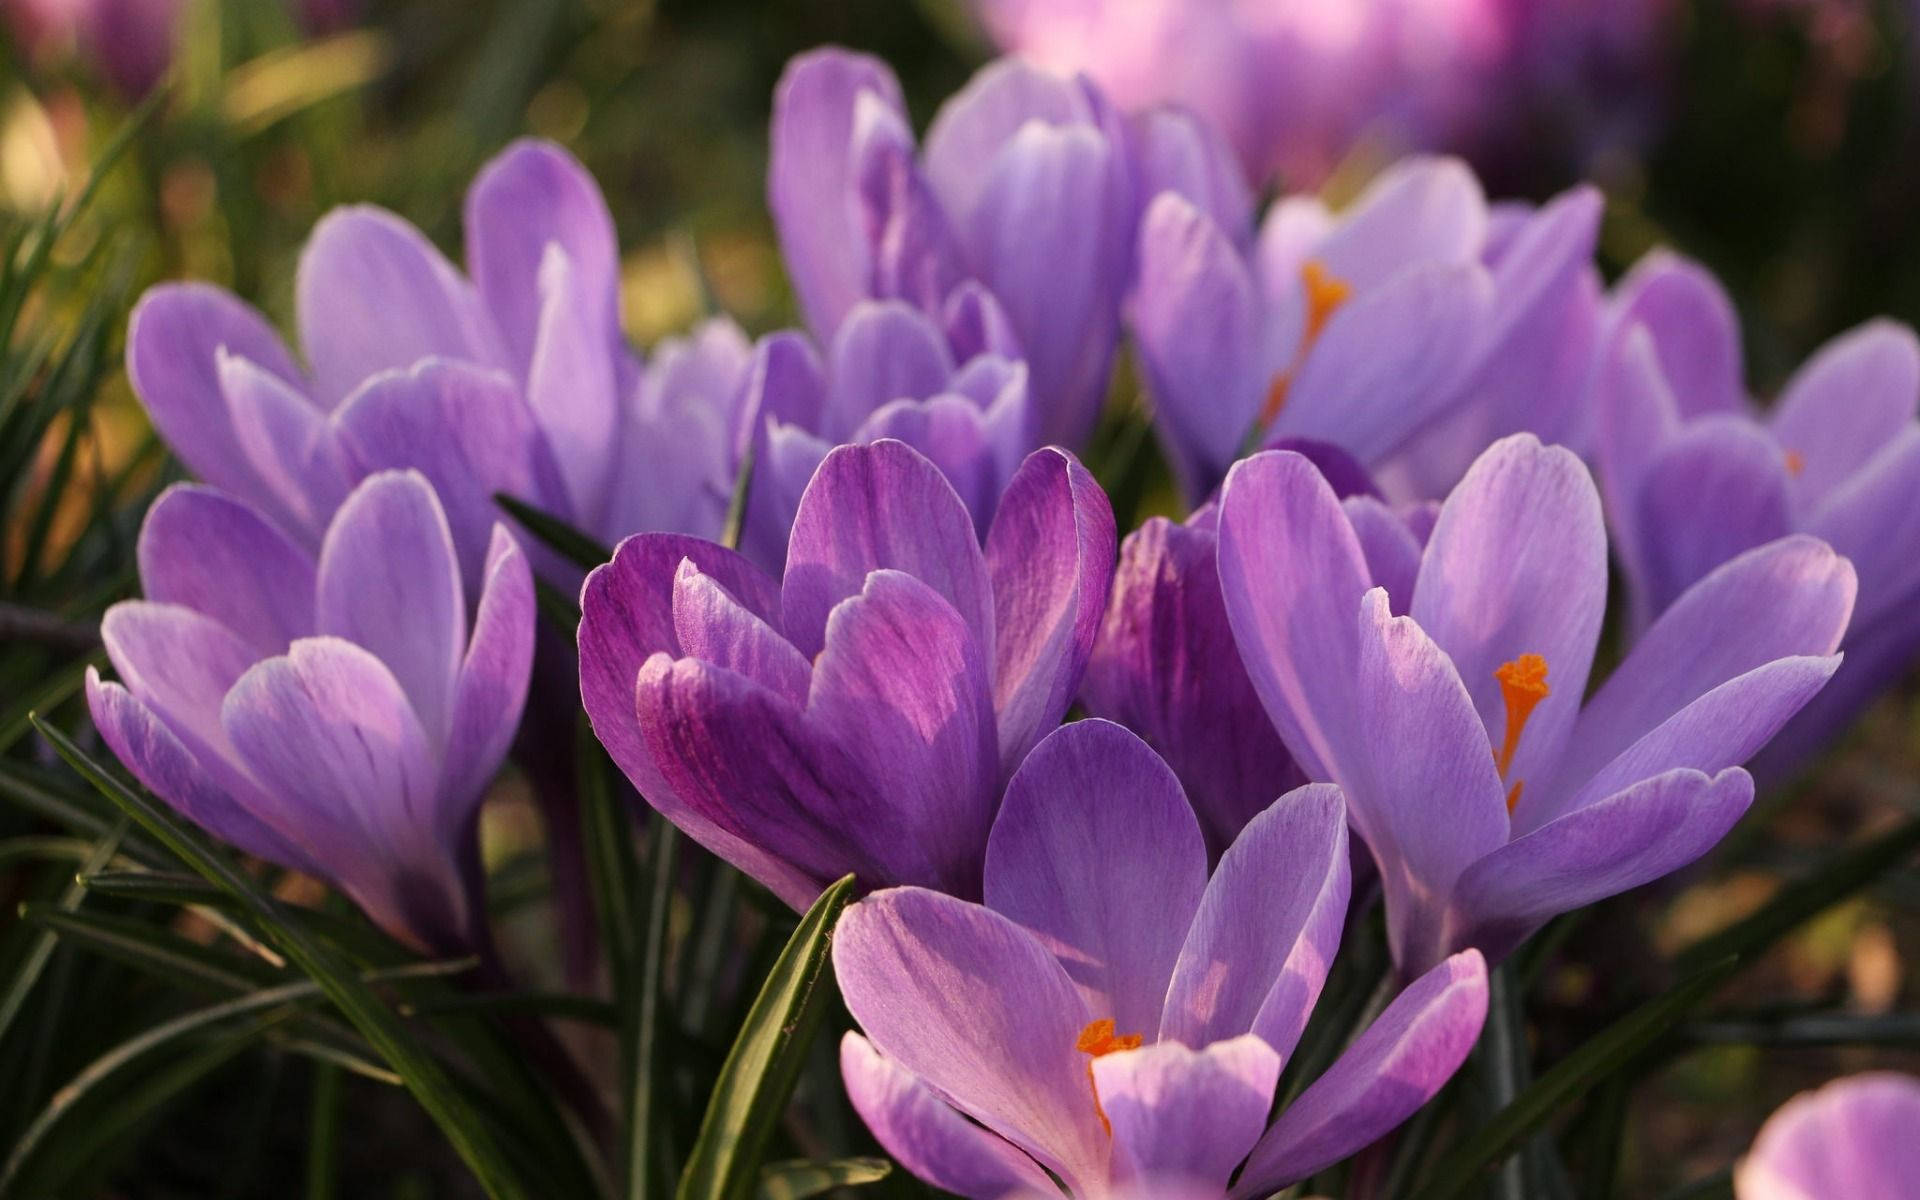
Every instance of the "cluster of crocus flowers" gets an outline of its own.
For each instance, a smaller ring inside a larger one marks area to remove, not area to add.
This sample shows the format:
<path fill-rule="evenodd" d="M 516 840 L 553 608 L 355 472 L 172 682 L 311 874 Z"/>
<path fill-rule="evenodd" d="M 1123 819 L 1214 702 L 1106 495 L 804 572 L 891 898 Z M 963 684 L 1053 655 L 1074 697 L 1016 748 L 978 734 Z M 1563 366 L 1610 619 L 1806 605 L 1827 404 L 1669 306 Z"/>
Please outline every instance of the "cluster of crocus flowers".
<path fill-rule="evenodd" d="M 834 967 L 849 1008 L 865 1033 L 847 1035 L 840 1060 L 851 1099 L 881 1143 L 911 1171 L 942 1189 L 982 1200 L 1051 1189 L 1050 1175 L 1083 1200 L 1129 1194 L 1261 1197 L 1347 1157 L 1399 1125 L 1449 1079 L 1477 1038 L 1487 1009 L 1486 968 L 1471 949 L 1436 966 L 1402 991 L 1332 1066 L 1267 1123 L 1282 1066 L 1297 1046 L 1337 951 L 1349 897 L 1346 815 L 1336 787 L 1314 783 L 1279 797 L 1249 823 L 1211 871 L 1200 827 L 1175 777 L 1142 741 L 1118 726 L 1091 719 L 1064 726 L 1039 744 L 1011 780 L 986 846 L 983 904 L 912 886 L 880 891 L 847 910 L 834 940 Z"/>
<path fill-rule="evenodd" d="M 1920 1144 L 1912 1135 L 1920 1123 L 1920 1079 L 1889 1072 L 1877 1072 L 1845 1078 L 1793 1099 L 1770 1117 L 1734 1174 L 1734 1195 L 1740 1200 L 1896 1200 L 1910 1196 L 1920 1175 Z"/>

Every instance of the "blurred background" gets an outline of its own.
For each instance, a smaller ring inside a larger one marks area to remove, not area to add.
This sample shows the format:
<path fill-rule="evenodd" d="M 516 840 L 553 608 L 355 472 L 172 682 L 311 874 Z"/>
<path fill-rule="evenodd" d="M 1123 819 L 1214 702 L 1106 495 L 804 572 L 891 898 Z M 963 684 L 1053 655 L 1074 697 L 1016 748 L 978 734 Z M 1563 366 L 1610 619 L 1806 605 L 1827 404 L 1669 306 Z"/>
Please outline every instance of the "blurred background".
<path fill-rule="evenodd" d="M 461 196 L 477 166 L 517 135 L 564 142 L 600 179 L 623 241 L 628 332 L 643 347 L 717 310 L 759 334 L 795 319 L 764 206 L 767 116 L 773 85 L 790 54 L 827 41 L 879 54 L 898 72 L 919 125 L 994 52 L 987 23 L 956 0 L 0 0 L 0 350 L 0 563 L 0 752 L 28 753 L 18 735 L 26 707 L 68 705 L 101 608 L 132 591 L 131 540 L 147 497 L 177 472 L 150 435 L 119 365 L 126 310 L 144 285 L 184 276 L 223 283 L 288 325 L 294 266 L 307 230 L 331 206 L 369 201 L 399 211 L 457 258 Z M 1318 140 L 1281 156 L 1277 183 L 1349 195 L 1397 151 L 1427 147 L 1470 154 L 1495 195 L 1540 199 L 1582 177 L 1601 183 L 1609 199 L 1600 255 L 1610 278 L 1652 247 L 1668 244 L 1703 260 L 1727 282 L 1742 316 L 1751 381 L 1764 397 L 1823 339 L 1878 312 L 1920 324 L 1920 58 L 1907 5 L 1866 0 L 1485 0 L 1476 11 L 1526 18 L 1562 8 L 1578 19 L 1515 33 L 1415 112 L 1392 87 L 1331 70 L 1301 102 Z M 1880 704 L 1843 749 L 1739 831 L 1712 864 L 1677 887 L 1608 904 L 1573 932 L 1547 978 L 1539 1062 L 1589 1033 L 1619 1001 L 1658 986 L 1644 940 L 1677 946 L 1754 908 L 1812 855 L 1920 811 L 1920 714 L 1910 687 Z M 308 1163 L 307 1085 L 292 1068 L 247 1057 L 102 1146 L 99 1195 L 276 1196 Z M 1918 1028 L 1868 1048 L 1702 1045 L 1670 1066 L 1632 1109 L 1625 1195 L 1657 1196 L 1736 1157 L 1766 1113 L 1793 1092 L 1844 1071 L 1901 1063 Z M 1738 1002 L 1782 1012 L 1839 1001 L 1862 1014 L 1893 1013 L 1920 979 L 1920 874 L 1899 874 L 1796 935 L 1741 981 Z M 436 1135 L 402 1095 L 353 1082 L 338 1162 L 343 1195 L 466 1195 L 458 1167 L 429 1148 Z M 58 1001 L 97 1014 L 98 1042 L 37 1046 L 32 1062 L 0 1062 L 0 1109 L 14 1070 L 61 1080 L 138 1022 L 139 993 L 94 987 L 72 963 Z M 992 33 L 1058 59 L 1089 48 L 1082 2 L 985 4 Z M 62 881 L 0 871 L 1 930 L 17 902 L 58 893 Z M 16 273 L 51 205 L 71 214 L 41 273 Z M 96 159 L 133 131 L 83 209 L 71 207 Z M 509 800 L 491 830 L 495 857 L 511 856 L 519 825 Z M 1158 79 L 1151 64 L 1110 80 L 1117 91 Z M 0 831 L 27 824 L 8 809 Z"/>

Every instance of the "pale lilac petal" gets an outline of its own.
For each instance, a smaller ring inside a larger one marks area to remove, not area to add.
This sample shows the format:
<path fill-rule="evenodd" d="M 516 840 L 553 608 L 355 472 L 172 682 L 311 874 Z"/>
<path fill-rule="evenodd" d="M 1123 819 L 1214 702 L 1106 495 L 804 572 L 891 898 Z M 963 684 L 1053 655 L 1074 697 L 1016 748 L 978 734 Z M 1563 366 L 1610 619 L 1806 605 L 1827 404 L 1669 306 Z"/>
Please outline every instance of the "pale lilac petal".
<path fill-rule="evenodd" d="M 1717 566 L 1738 554 L 1788 534 L 1792 521 L 1787 464 L 1779 445 L 1762 429 L 1742 417 L 1724 416 L 1698 420 L 1673 440 L 1651 464 L 1641 482 L 1630 519 L 1638 521 L 1641 575 L 1634 583 L 1644 590 L 1648 613 L 1659 613 L 1676 600 L 1682 592 Z"/>
<path fill-rule="evenodd" d="M 885 1151 L 911 1174 L 940 1189 L 973 1200 L 999 1200 L 1021 1189 L 1057 1190 L 1038 1164 L 1004 1139 L 969 1121 L 913 1074 L 879 1053 L 866 1038 L 850 1030 L 841 1041 L 840 1070 L 850 1102 Z"/>
<path fill-rule="evenodd" d="M 1028 125 L 1095 128 L 1096 116 L 1084 91 L 1072 82 L 1016 58 L 1001 58 L 987 64 L 960 90 L 943 103 L 929 127 L 924 145 L 927 175 L 950 212 L 964 216 L 972 212 L 987 186 L 982 170 Z"/>
<path fill-rule="evenodd" d="M 794 57 L 774 91 L 767 197 L 789 273 L 810 327 L 821 337 L 829 336 L 852 304 L 867 295 L 871 254 L 857 225 L 852 157 L 855 110 L 862 96 L 869 96 L 903 114 L 905 110 L 894 74 L 876 58 L 827 47 Z"/>
<path fill-rule="evenodd" d="M 838 602 L 861 591 L 868 572 L 886 568 L 899 569 L 926 583 L 952 603 L 973 632 L 983 657 L 993 662 L 995 597 L 971 518 L 959 496 L 933 463 L 901 442 L 885 441 L 837 448 L 824 459 L 802 497 L 791 533 L 782 588 L 783 631 L 803 654 L 816 654 L 822 645 L 829 612 Z"/>
<path fill-rule="evenodd" d="M 1697 770 L 1677 769 L 1652 777 L 1549 822 L 1487 855 L 1464 871 L 1454 891 L 1454 944 L 1473 945 L 1497 963 L 1554 915 L 1572 911 L 1662 877 L 1694 861 L 1718 843 L 1751 804 L 1754 783 L 1745 771 L 1730 767 L 1711 777 Z"/>
<path fill-rule="evenodd" d="M 1681 426 L 1678 403 L 1660 369 L 1657 346 L 1647 329 L 1635 328 L 1615 348 L 1598 359 L 1591 384 L 1595 414 L 1595 466 L 1616 549 L 1630 580 L 1641 578 L 1648 554 L 1637 505 L 1641 484 L 1650 465 L 1678 433 Z M 1638 593 L 1630 598 L 1636 626 L 1644 626 L 1651 616 L 1649 599 Z"/>
<path fill-rule="evenodd" d="M 1077 1192 L 1094 1195 L 1106 1178 L 1108 1137 L 1099 1120 L 1086 1055 L 1075 1047 L 1083 1029 L 1093 1018 L 1057 961 L 1030 933 L 986 908 L 922 889 L 904 888 L 879 892 L 845 911 L 832 942 L 835 973 L 848 1009 L 877 1048 L 968 1115 L 1035 1157 Z"/>
<path fill-rule="evenodd" d="M 443 769 L 442 788 L 445 812 L 457 812 L 461 802 L 476 802 L 511 746 L 524 707 L 534 656 L 536 611 L 532 574 L 524 553 L 504 526 L 496 525 L 489 549 L 477 612 L 454 694 L 452 722 Z"/>
<path fill-rule="evenodd" d="M 249 360 L 216 350 L 217 369 L 232 434 L 264 491 L 245 497 L 263 506 L 304 544 L 315 546 L 332 513 L 350 489 L 355 472 L 332 424 L 295 386 Z"/>
<path fill-rule="evenodd" d="M 1828 494 L 1821 506 L 1806 520 L 1805 530 L 1828 541 L 1838 553 L 1850 558 L 1858 574 L 1860 603 L 1855 615 L 1855 627 L 1884 620 L 1899 620 L 1910 610 L 1916 588 L 1920 588 L 1920 555 L 1913 551 L 1920 543 L 1920 427 L 1909 424 L 1892 437 L 1866 467 Z"/>
<path fill-rule="evenodd" d="M 294 286 L 301 345 L 312 369 L 316 399 L 328 410 L 336 407 L 367 378 L 385 371 L 409 368 L 425 357 L 445 357 L 489 367 L 508 366 L 496 331 L 473 289 L 418 230 L 393 214 L 367 205 L 337 209 L 317 223 L 301 255 Z"/>
<path fill-rule="evenodd" d="M 444 514 L 426 479 L 414 472 L 383 472 L 360 484 L 330 525 L 320 556 L 315 597 L 317 631 L 355 643 L 386 665 L 412 707 L 437 758 L 444 749 L 451 729 L 454 694 L 467 648 L 466 612 L 459 565 Z"/>
<path fill-rule="evenodd" d="M 827 455 L 834 449 L 834 443 L 808 432 L 803 427 L 769 422 L 756 454 L 747 503 L 747 514 L 741 542 L 742 551 L 753 563 L 769 570 L 780 570 L 785 562 L 791 533 L 803 495 Z"/>
<path fill-rule="evenodd" d="M 1852 1076 L 1800 1095 L 1776 1111 L 1763 1126 L 1750 1152 L 1735 1169 L 1734 1190 L 1740 1200 L 1904 1200 L 1920 1173 L 1920 1142 L 1912 1134 L 1920 1120 L 1920 1080 L 1887 1071 Z"/>
<path fill-rule="evenodd" d="M 985 900 L 990 909 L 1023 925 L 1055 954 L 1095 1017 L 1112 1017 L 1120 1033 L 1152 1036 L 1159 1028 L 1175 961 L 1207 884 L 1207 857 L 1198 824 L 1173 773 L 1138 737 L 1112 722 L 1090 719 L 1064 725 L 1037 744 L 1010 781 L 987 848 Z"/>
<path fill-rule="evenodd" d="M 1409 158 L 1379 175 L 1312 253 L 1333 275 L 1366 292 L 1412 266 L 1428 263 L 1464 264 L 1476 260 L 1486 239 L 1487 220 L 1486 201 L 1477 178 L 1465 163 L 1452 158 Z"/>
<path fill-rule="evenodd" d="M 828 621 L 824 647 L 815 661 L 806 711 L 809 722 L 865 768 L 872 794 L 883 801 L 880 810 L 826 829 L 859 845 L 884 874 L 867 883 L 913 883 L 968 897 L 978 895 L 980 873 L 999 777 L 986 664 L 967 626 L 942 596 L 920 580 L 896 570 L 877 570 L 868 575 L 861 593 L 836 605 Z"/>
<path fill-rule="evenodd" d="M 846 440 L 857 443 L 889 438 L 899 440 L 921 452 L 941 470 L 971 512 L 977 529 L 984 535 L 1004 484 L 994 446 L 989 443 L 982 409 L 965 396 L 947 393 L 920 400 L 897 400 L 880 408 Z"/>
<path fill-rule="evenodd" d="M 230 688 L 260 658 L 253 648 L 213 618 L 184 607 L 147 601 L 124 601 L 109 607 L 101 623 L 101 638 L 107 653 L 127 691 L 170 729 L 204 768 L 219 774 L 231 793 L 245 790 L 230 778 L 234 753 L 220 725 L 219 711 Z"/>
<path fill-rule="evenodd" d="M 1458 1069 L 1480 1034 L 1488 1002 L 1486 961 L 1472 949 L 1447 959 L 1409 986 L 1318 1080 L 1301 1093 L 1257 1145 L 1232 1195 L 1240 1200 L 1262 1196 L 1345 1158 L 1391 1131 L 1426 1103 Z"/>
<path fill-rule="evenodd" d="M 1223 1188 L 1262 1134 L 1283 1060 L 1260 1038 L 1248 1035 L 1194 1049 L 1173 1041 L 1102 1056 L 1091 1063 L 1095 1085 L 1113 1133 L 1115 1175 L 1122 1179 L 1151 1179 L 1160 1175 Z"/>
<path fill-rule="evenodd" d="M 1283 196 L 1269 207 L 1257 234 L 1252 261 L 1256 278 L 1268 303 L 1275 308 L 1295 310 L 1280 316 L 1275 327 L 1290 330 L 1285 344 L 1293 345 L 1302 327 L 1304 297 L 1299 286 L 1302 268 L 1334 227 L 1335 218 L 1323 202 L 1311 195 Z"/>
<path fill-rule="evenodd" d="M 1746 399 L 1738 318 L 1730 299 L 1713 275 L 1702 265 L 1664 251 L 1657 251 L 1644 257 L 1615 288 L 1615 336 L 1630 336 L 1635 327 L 1646 328 L 1655 345 L 1660 369 L 1684 417 L 1745 411 Z"/>
<path fill-rule="evenodd" d="M 1386 588 L 1395 615 L 1404 615 L 1412 603 L 1424 549 L 1405 519 L 1375 497 L 1359 495 L 1343 499 L 1342 507 L 1362 547 L 1372 585 Z"/>
<path fill-rule="evenodd" d="M 833 339 L 829 360 L 829 389 L 817 432 L 835 443 L 848 440 L 856 428 L 881 407 L 897 399 L 923 399 L 944 390 L 955 367 L 939 329 L 923 314 L 899 301 L 862 302 L 849 309 Z"/>
<path fill-rule="evenodd" d="M 928 312 L 939 312 L 952 289 L 967 275 L 960 250 L 943 207 L 916 163 L 913 136 L 903 113 L 888 102 L 866 93 L 855 103 L 853 173 L 862 220 L 862 231 L 871 253 L 869 286 L 872 295 L 906 300 Z"/>
<path fill-rule="evenodd" d="M 215 619 L 248 644 L 257 658 L 282 653 L 291 640 L 314 632 L 314 565 L 312 559 L 248 506 L 210 489 L 176 484 L 155 500 L 143 522 L 137 550 L 141 583 L 148 601 L 186 606 Z"/>
<path fill-rule="evenodd" d="M 1452 662 L 1473 698 L 1491 748 L 1503 746 L 1508 711 L 1496 672 L 1506 663 L 1534 653 L 1546 659 L 1548 694 L 1532 711 L 1506 775 L 1508 782 L 1541 781 L 1557 760 L 1580 707 L 1607 603 L 1607 538 L 1599 497 L 1584 464 L 1564 447 L 1544 447 L 1529 433 L 1506 438 L 1485 451 L 1444 504 L 1428 543 L 1409 613 Z"/>
<path fill-rule="evenodd" d="M 607 332 L 594 319 L 593 308 L 598 301 L 585 270 L 557 245 L 552 245 L 539 274 L 541 305 L 527 380 L 526 401 L 549 446 L 565 484 L 572 511 L 588 528 L 597 528 L 606 505 L 606 494 L 616 463 L 621 402 L 617 360 Z"/>
<path fill-rule="evenodd" d="M 1297 1045 L 1338 949 L 1350 893 L 1350 861 L 1346 812 L 1336 786 L 1312 783 L 1284 795 L 1251 821 L 1221 859 L 1180 950 L 1158 1036 L 1197 1047 L 1251 1031 L 1285 1060 Z"/>
<path fill-rule="evenodd" d="M 701 659 L 754 680 L 797 706 L 805 706 L 813 667 L 766 620 L 751 610 L 689 559 L 683 559 L 674 574 L 672 593 L 673 630 L 684 656 Z"/>
<path fill-rule="evenodd" d="M 1024 353 L 1017 334 L 1000 303 L 987 288 L 975 280 L 966 280 L 954 289 L 942 308 L 943 324 L 949 346 L 956 360 L 963 363 L 982 355 L 994 355 L 1010 361 L 1023 361 Z"/>
<path fill-rule="evenodd" d="M 993 688 L 1002 770 L 1010 772 L 1035 742 L 1063 718 L 1078 689 L 1106 604 L 1116 551 L 1114 518 L 1104 491 L 1079 462 L 1066 452 L 1049 446 L 1030 455 L 1007 486 L 986 539 L 985 560 L 991 584 L 994 615 Z"/>
<path fill-rule="evenodd" d="M 1909 327 L 1886 319 L 1875 319 L 1831 340 L 1796 372 L 1779 401 L 1771 422 L 1774 437 L 1797 457 L 1796 490 L 1803 498 L 1822 498 L 1877 455 L 1886 444 L 1912 424 L 1920 398 L 1920 341 Z"/>
<path fill-rule="evenodd" d="M 1251 235 L 1254 194 L 1232 151 L 1209 121 L 1183 109 L 1156 108 L 1137 117 L 1135 147 L 1141 175 L 1139 194 L 1145 202 L 1164 192 L 1175 192 L 1201 208 L 1232 238 L 1242 242 Z"/>

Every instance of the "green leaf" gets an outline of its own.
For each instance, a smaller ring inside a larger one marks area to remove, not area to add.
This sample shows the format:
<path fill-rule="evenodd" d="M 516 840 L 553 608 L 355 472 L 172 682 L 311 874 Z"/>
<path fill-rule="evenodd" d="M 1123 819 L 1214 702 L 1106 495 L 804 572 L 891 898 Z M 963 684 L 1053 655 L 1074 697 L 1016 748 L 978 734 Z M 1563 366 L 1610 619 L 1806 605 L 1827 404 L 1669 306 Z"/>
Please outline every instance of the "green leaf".
<path fill-rule="evenodd" d="M 1755 913 L 1681 951 L 1674 959 L 1675 970 L 1689 975 L 1730 954 L 1749 962 L 1793 929 L 1867 885 L 1908 858 L 1920 845 L 1920 817 L 1913 818 L 1878 838 L 1839 851 L 1808 876 L 1784 887 Z"/>
<path fill-rule="evenodd" d="M 1861 1015 L 1842 1013 L 1741 1018 L 1721 1015 L 1712 1020 L 1694 1023 L 1681 1031 L 1688 1040 L 1700 1044 L 1726 1044 L 1780 1047 L 1840 1046 L 1854 1045 L 1920 1047 L 1920 1013 L 1897 1012 L 1880 1015 Z"/>
<path fill-rule="evenodd" d="M 724 1064 L 678 1190 L 678 1200 L 749 1200 L 758 1180 L 760 1160 L 774 1126 L 786 1104 L 825 1011 L 830 986 L 820 986 L 830 974 L 829 947 L 832 927 L 851 898 L 855 880 L 850 874 L 829 887 L 810 908 L 776 962 Z"/>
<path fill-rule="evenodd" d="M 679 839 L 678 830 L 656 811 L 649 821 L 649 890 L 631 1033 L 633 1059 L 629 1073 L 630 1094 L 626 1138 L 627 1200 L 643 1200 L 651 1194 L 656 1169 L 664 1174 L 671 1168 L 658 1168 L 654 1149 L 658 1125 L 655 1090 L 661 1073 L 658 1060 L 664 1003 L 669 920 Z"/>
<path fill-rule="evenodd" d="M 494 501 L 540 542 L 581 568 L 590 570 L 606 562 L 612 557 L 611 552 L 596 539 L 543 510 L 503 492 L 494 494 Z"/>
<path fill-rule="evenodd" d="M 1507 1156 L 1519 1142 L 1549 1119 L 1567 1102 L 1626 1066 L 1635 1055 L 1671 1028 L 1734 973 L 1739 960 L 1729 957 L 1704 969 L 1665 994 L 1636 1009 L 1569 1054 L 1453 1150 L 1431 1171 L 1421 1192 L 1422 1200 L 1454 1200 L 1477 1186 L 1487 1169 Z"/>
<path fill-rule="evenodd" d="M 76 945 L 177 984 L 197 984 L 224 992 L 245 992 L 270 982 L 276 973 L 265 964 L 193 942 L 168 929 L 125 917 L 74 911 L 51 905 L 30 904 L 22 906 L 21 917 Z"/>
<path fill-rule="evenodd" d="M 63 732 L 35 718 L 35 726 L 65 761 L 185 863 L 240 901 L 249 917 L 287 958 L 320 986 L 330 1000 L 396 1072 L 446 1136 L 486 1192 L 498 1200 L 530 1200 L 546 1190 L 523 1177 L 509 1161 L 493 1126 L 384 1001 L 334 951 L 280 916 L 279 906 L 167 811 L 124 785 L 77 747 Z"/>
<path fill-rule="evenodd" d="M 0 994 L 0 1039 L 4 1037 L 21 1010 L 54 950 L 56 939 L 52 932 L 42 934 L 34 943 L 25 962 Z M 83 866 L 83 870 L 96 870 L 112 860 L 124 835 L 127 823 L 124 817 L 119 825 L 101 841 Z M 76 882 L 66 888 L 59 903 L 59 909 L 69 912 L 77 909 L 85 896 L 85 889 Z"/>
<path fill-rule="evenodd" d="M 336 1190 L 341 1076 L 338 1069 L 329 1065 L 320 1065 L 315 1070 L 310 1107 L 311 1111 L 306 1150 L 305 1200 L 332 1200 Z"/>
<path fill-rule="evenodd" d="M 769 1164 L 761 1170 L 758 1200 L 804 1200 L 838 1187 L 854 1186 L 880 1181 L 892 1172 L 892 1164 L 886 1159 L 871 1157 L 853 1157 L 826 1162 L 786 1161 Z"/>

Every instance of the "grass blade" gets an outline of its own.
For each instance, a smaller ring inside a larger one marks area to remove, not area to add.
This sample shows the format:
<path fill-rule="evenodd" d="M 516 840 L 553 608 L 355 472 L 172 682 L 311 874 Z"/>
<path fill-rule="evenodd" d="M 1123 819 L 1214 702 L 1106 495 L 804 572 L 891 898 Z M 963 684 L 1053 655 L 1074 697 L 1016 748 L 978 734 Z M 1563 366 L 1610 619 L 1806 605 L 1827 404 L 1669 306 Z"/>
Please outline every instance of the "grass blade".
<path fill-rule="evenodd" d="M 856 1186 L 882 1180 L 892 1172 L 892 1164 L 884 1158 L 857 1157 L 824 1162 L 792 1161 L 769 1164 L 762 1170 L 758 1195 L 760 1200 L 806 1200 L 835 1188 Z"/>
<path fill-rule="evenodd" d="M 26 961 L 0 994 L 0 1039 L 4 1037 L 21 1010 L 52 954 L 57 940 L 51 931 L 41 934 L 29 952 Z M 83 873 L 98 869 L 112 860 L 124 835 L 127 822 L 124 817 L 118 826 L 99 843 L 83 867 Z M 58 907 L 67 913 L 76 910 L 86 895 L 84 887 L 76 882 L 66 887 Z"/>
<path fill-rule="evenodd" d="M 608 561 L 613 554 L 596 539 L 554 516 L 536 507 L 505 493 L 495 493 L 493 500 L 538 540 L 577 566 L 590 570 Z"/>

